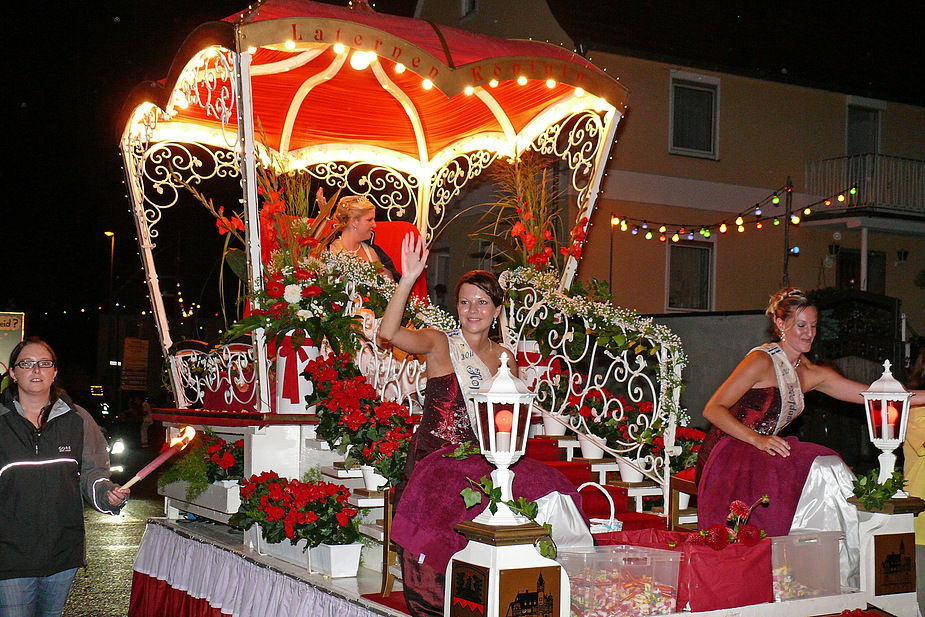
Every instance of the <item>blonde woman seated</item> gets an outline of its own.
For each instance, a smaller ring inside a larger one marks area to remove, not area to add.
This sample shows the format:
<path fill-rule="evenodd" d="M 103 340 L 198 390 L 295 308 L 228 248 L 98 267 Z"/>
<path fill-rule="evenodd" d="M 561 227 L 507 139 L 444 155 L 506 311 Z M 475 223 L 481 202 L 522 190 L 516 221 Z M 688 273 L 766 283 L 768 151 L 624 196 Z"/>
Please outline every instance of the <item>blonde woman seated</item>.
<path fill-rule="evenodd" d="M 345 252 L 353 254 L 368 262 L 382 264 L 379 273 L 391 280 L 395 280 L 399 277 L 392 261 L 385 253 L 374 244 L 374 231 L 376 227 L 375 214 L 375 206 L 366 196 L 357 195 L 340 198 L 333 216 L 338 237 L 330 244 L 329 249 L 332 253 L 338 253 Z"/>

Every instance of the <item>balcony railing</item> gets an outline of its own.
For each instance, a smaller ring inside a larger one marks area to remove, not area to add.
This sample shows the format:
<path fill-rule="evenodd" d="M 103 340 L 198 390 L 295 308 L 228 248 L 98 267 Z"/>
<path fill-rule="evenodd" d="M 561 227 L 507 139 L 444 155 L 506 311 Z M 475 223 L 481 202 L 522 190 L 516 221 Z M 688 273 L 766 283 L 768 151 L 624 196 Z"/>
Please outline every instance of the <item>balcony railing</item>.
<path fill-rule="evenodd" d="M 806 168 L 806 193 L 823 197 L 838 194 L 853 186 L 857 188 L 857 193 L 846 201 L 846 210 L 863 209 L 875 212 L 925 217 L 925 161 L 877 154 L 866 154 L 847 157 L 842 157 L 807 163 Z"/>

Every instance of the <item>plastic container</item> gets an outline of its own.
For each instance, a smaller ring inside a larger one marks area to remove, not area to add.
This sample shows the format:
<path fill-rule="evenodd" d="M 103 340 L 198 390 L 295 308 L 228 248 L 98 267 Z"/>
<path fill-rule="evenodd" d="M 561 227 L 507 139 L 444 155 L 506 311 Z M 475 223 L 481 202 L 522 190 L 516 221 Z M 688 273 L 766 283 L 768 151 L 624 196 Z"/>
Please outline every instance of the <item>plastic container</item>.
<path fill-rule="evenodd" d="M 676 611 L 678 578 L 681 554 L 674 551 L 622 545 L 614 545 L 559 550 L 557 559 L 569 576 L 571 588 L 571 614 L 575 617 L 633 617 L 668 614 Z"/>
<path fill-rule="evenodd" d="M 772 565 L 774 596 L 776 601 L 783 601 L 800 598 L 836 595 L 840 593 L 839 543 L 842 533 L 837 531 L 794 534 L 772 538 Z"/>

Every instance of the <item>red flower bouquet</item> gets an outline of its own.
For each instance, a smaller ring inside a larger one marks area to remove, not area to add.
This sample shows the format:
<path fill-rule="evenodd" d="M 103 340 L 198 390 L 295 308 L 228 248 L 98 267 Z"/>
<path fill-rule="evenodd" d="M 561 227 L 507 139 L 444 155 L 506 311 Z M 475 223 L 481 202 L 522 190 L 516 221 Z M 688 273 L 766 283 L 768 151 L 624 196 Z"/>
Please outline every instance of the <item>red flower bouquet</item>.
<path fill-rule="evenodd" d="M 265 472 L 251 477 L 241 488 L 241 505 L 238 512 L 231 517 L 230 524 L 248 529 L 256 523 L 260 528 L 263 536 L 269 543 L 278 543 L 287 539 L 295 543 L 305 538 L 309 548 L 324 544 L 349 544 L 357 541 L 360 537 L 358 511 L 347 502 L 351 492 L 344 486 L 322 481 L 306 482 L 281 478 L 274 472 Z"/>
<path fill-rule="evenodd" d="M 242 438 L 230 444 L 210 431 L 204 435 L 206 446 L 205 458 L 207 466 L 206 473 L 208 483 L 227 480 L 239 480 L 243 478 L 244 470 L 244 443 Z"/>

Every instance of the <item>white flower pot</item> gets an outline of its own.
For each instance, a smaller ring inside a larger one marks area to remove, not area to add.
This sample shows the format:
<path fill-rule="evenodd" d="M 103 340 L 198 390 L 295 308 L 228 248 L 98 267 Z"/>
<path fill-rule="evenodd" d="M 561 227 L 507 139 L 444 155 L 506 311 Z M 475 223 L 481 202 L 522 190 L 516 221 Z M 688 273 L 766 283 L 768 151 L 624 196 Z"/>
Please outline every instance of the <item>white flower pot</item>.
<path fill-rule="evenodd" d="M 189 483 L 181 480 L 166 485 L 157 489 L 159 494 L 179 502 L 188 503 L 221 513 L 232 514 L 238 511 L 240 504 L 240 486 L 237 481 L 225 481 L 209 484 L 205 491 L 189 502 L 186 498 Z"/>
<path fill-rule="evenodd" d="M 304 549 L 307 545 L 307 540 L 302 539 L 295 543 L 288 539 L 279 543 L 269 543 L 264 537 L 259 527 L 257 530 L 257 552 L 262 555 L 270 556 L 285 562 L 310 570 L 310 553 Z"/>
<path fill-rule="evenodd" d="M 565 435 L 568 427 L 563 422 L 567 423 L 567 418 L 563 417 L 558 414 L 551 414 L 545 411 L 542 412 L 542 417 L 544 429 L 544 434 L 558 436 Z M 555 418 L 558 417 L 562 418 L 561 422 Z"/>
<path fill-rule="evenodd" d="M 642 482 L 645 477 L 643 473 L 622 459 L 618 458 L 617 463 L 622 482 Z M 634 461 L 637 465 L 641 466 L 638 461 Z"/>
<path fill-rule="evenodd" d="M 314 413 L 315 405 L 307 406 L 304 398 L 314 392 L 314 384 L 302 375 L 308 363 L 320 356 L 320 349 L 316 346 L 305 344 L 293 354 L 287 355 L 279 351 L 287 346 L 291 347 L 286 336 L 277 353 L 276 392 L 276 413 L 283 414 L 307 414 Z M 297 394 L 286 395 L 285 391 L 294 392 L 297 387 Z M 295 368 L 288 366 L 294 362 Z"/>
<path fill-rule="evenodd" d="M 322 544 L 310 550 L 312 570 L 329 576 L 333 578 L 348 577 L 353 577 L 357 575 L 362 547 L 362 543 L 352 543 L 354 544 L 334 545 Z"/>
<path fill-rule="evenodd" d="M 307 541 L 303 539 L 295 543 L 288 539 L 279 543 L 268 543 L 258 528 L 257 533 L 257 552 L 262 555 L 273 557 L 290 564 L 304 568 L 311 573 L 319 573 L 333 578 L 344 577 L 352 577 L 357 575 L 362 547 L 362 543 L 339 545 L 321 544 L 306 551 Z"/>
<path fill-rule="evenodd" d="M 604 451 L 598 444 L 606 445 L 606 439 L 597 437 L 590 438 L 583 434 L 579 433 L 577 436 L 581 452 L 583 458 L 592 459 L 601 459 L 604 455 Z"/>
<path fill-rule="evenodd" d="M 690 504 L 690 499 L 691 495 L 689 493 L 679 492 L 677 494 L 677 504 L 678 510 L 684 510 L 688 508 Z"/>
<path fill-rule="evenodd" d="M 378 473 L 373 466 L 367 465 L 361 465 L 360 468 L 366 490 L 378 492 L 383 487 L 388 486 L 388 479 L 384 476 Z"/>

